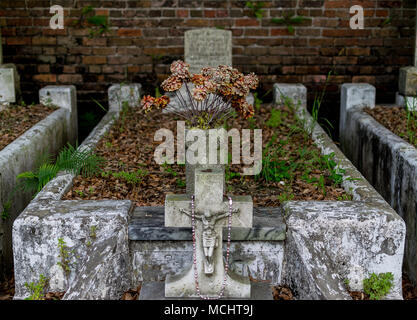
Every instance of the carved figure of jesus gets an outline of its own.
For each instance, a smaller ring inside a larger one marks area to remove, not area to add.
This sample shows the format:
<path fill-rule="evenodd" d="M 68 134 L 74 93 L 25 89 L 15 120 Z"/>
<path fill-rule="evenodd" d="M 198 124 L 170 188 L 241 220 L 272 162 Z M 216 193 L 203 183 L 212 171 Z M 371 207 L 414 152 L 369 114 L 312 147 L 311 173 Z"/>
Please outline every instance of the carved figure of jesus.
<path fill-rule="evenodd" d="M 204 270 L 205 274 L 214 274 L 214 266 L 213 255 L 214 249 L 218 247 L 218 236 L 215 230 L 215 224 L 220 220 L 228 216 L 229 214 L 228 212 L 224 213 L 214 213 L 209 210 L 205 210 L 203 214 L 195 214 L 195 219 L 201 220 L 203 225 L 202 244 L 205 258 L 204 265 Z M 190 211 L 182 209 L 180 209 L 180 213 L 181 212 L 191 217 L 192 215 Z M 235 213 L 239 211 L 239 209 L 233 209 L 231 213 Z"/>

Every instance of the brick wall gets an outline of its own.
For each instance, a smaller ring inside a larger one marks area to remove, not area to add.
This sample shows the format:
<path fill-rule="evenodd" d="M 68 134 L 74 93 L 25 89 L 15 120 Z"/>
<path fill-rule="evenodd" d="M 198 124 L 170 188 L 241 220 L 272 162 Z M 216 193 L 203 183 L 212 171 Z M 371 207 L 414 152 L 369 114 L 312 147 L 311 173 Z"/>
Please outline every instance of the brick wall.
<path fill-rule="evenodd" d="M 75 84 L 77 88 L 81 115 L 86 110 L 97 108 L 91 101 L 92 97 L 104 102 L 106 89 L 113 82 L 140 82 L 149 89 L 155 82 L 152 75 L 152 56 L 164 56 L 156 61 L 154 70 L 160 80 L 166 76 L 171 61 L 183 57 L 184 30 L 202 27 L 217 27 L 233 30 L 233 64 L 244 72 L 254 71 L 260 76 L 262 85 L 261 91 L 266 92 L 274 82 L 303 82 L 309 89 L 311 102 L 315 91 L 321 90 L 328 72 L 333 69 L 337 73 L 331 78 L 323 112 L 337 125 L 339 91 L 340 85 L 345 82 L 369 82 L 377 87 L 377 100 L 382 101 L 393 101 L 397 85 L 399 67 L 412 64 L 416 5 L 414 0 L 393 1 L 371 0 L 288 0 L 262 1 L 265 5 L 262 19 L 255 19 L 252 10 L 245 7 L 246 1 L 223 0 L 219 1 L 193 1 L 171 0 L 161 1 L 115 0 L 0 0 L 0 21 L 3 37 L 4 61 L 17 64 L 21 78 L 21 85 L 26 103 L 36 99 L 38 88 L 48 84 Z M 110 31 L 101 37 L 89 38 L 89 27 L 72 26 L 72 21 L 79 19 L 82 8 L 92 4 L 97 14 L 109 16 Z M 300 25 L 294 25 L 295 30 L 292 35 L 286 26 L 274 24 L 271 19 L 289 11 L 308 18 Z M 357 3 L 365 8 L 365 30 L 351 30 L 349 26 L 349 8 Z M 49 7 L 54 4 L 61 4 L 65 9 L 65 30 L 50 30 L 49 25 L 50 16 Z"/>

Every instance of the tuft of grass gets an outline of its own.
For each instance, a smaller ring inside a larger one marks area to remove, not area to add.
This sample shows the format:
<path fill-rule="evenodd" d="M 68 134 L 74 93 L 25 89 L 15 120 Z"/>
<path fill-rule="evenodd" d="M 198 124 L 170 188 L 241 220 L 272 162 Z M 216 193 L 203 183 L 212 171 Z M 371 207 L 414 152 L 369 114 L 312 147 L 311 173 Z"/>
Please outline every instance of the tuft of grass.
<path fill-rule="evenodd" d="M 3 221 L 7 220 L 10 216 L 10 210 L 12 203 L 10 200 L 3 204 L 3 210 L 1 212 L 1 217 Z"/>
<path fill-rule="evenodd" d="M 172 176 L 172 177 L 176 177 L 178 176 L 178 172 L 177 172 L 170 167 L 165 161 L 161 166 L 163 168 L 163 172 L 168 174 Z"/>
<path fill-rule="evenodd" d="M 137 170 L 133 172 L 129 172 L 123 171 L 112 173 L 113 177 L 125 180 L 127 183 L 133 185 L 131 186 L 139 185 L 148 174 L 147 170 L 138 169 Z"/>
<path fill-rule="evenodd" d="M 186 185 L 185 181 L 180 178 L 177 178 L 176 183 L 179 188 L 183 188 L 187 186 Z"/>
<path fill-rule="evenodd" d="M 415 104 L 414 106 L 409 105 L 408 100 L 406 106 L 407 120 L 407 136 L 409 140 L 410 144 L 415 145 L 417 146 L 417 113 Z"/>
<path fill-rule="evenodd" d="M 272 128 L 276 128 L 280 126 L 282 123 L 283 122 L 282 118 L 287 116 L 288 114 L 285 112 L 280 111 L 282 110 L 276 109 L 271 109 L 271 113 L 270 117 L 266 123 L 267 126 Z"/>

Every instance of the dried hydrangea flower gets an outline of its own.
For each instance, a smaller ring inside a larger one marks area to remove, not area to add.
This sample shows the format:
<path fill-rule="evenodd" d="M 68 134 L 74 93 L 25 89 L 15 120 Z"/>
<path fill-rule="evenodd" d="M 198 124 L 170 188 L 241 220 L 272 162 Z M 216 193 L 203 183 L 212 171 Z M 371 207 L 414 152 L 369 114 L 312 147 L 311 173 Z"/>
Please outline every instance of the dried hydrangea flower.
<path fill-rule="evenodd" d="M 191 78 L 191 82 L 196 85 L 204 85 L 205 81 L 207 81 L 207 78 L 201 74 L 194 74 Z"/>
<path fill-rule="evenodd" d="M 236 81 L 244 75 L 237 70 L 238 69 L 233 68 L 230 73 L 230 78 L 232 82 L 235 82 Z"/>
<path fill-rule="evenodd" d="M 248 119 L 253 117 L 254 113 L 254 109 L 253 105 L 252 105 L 245 101 L 243 105 L 242 106 L 242 112 L 241 112 L 244 119 Z"/>
<path fill-rule="evenodd" d="M 159 109 L 164 109 L 168 104 L 170 100 L 168 96 L 164 95 L 160 97 L 155 99 L 155 107 Z"/>
<path fill-rule="evenodd" d="M 233 94 L 240 96 L 247 96 L 250 90 L 248 86 L 246 84 L 245 79 L 242 75 L 233 85 Z"/>
<path fill-rule="evenodd" d="M 216 68 L 210 67 L 202 68 L 200 73 L 191 75 L 189 72 L 189 65 L 183 61 L 177 60 L 172 63 L 170 67 L 172 75 L 162 83 L 161 87 L 167 92 L 171 92 L 179 90 L 183 84 L 192 83 L 191 88 L 180 95 L 185 94 L 190 99 L 200 102 L 206 100 L 207 103 L 201 106 L 201 112 L 214 112 L 212 118 L 207 120 L 207 126 L 212 125 L 221 118 L 228 106 L 232 106 L 240 115 L 246 119 L 254 116 L 254 107 L 246 102 L 246 97 L 249 93 L 251 89 L 256 89 L 259 83 L 257 76 L 253 72 L 246 76 L 233 67 L 225 65 L 221 65 Z M 143 107 L 147 111 L 153 108 L 163 109 L 167 107 L 169 103 L 169 97 L 163 96 L 155 99 L 150 96 L 145 96 L 142 102 Z M 195 123 L 195 111 L 183 97 L 179 101 L 188 112 L 184 113 L 185 117 L 192 123 L 198 126 L 199 124 Z M 216 98 L 210 99 L 211 94 L 216 95 Z"/>
<path fill-rule="evenodd" d="M 196 86 L 192 91 L 192 96 L 195 100 L 200 101 L 202 101 L 207 97 L 208 93 L 204 86 Z"/>
<path fill-rule="evenodd" d="M 215 69 L 211 67 L 205 67 L 201 69 L 201 74 L 206 77 L 211 78 L 213 76 L 214 72 Z"/>
<path fill-rule="evenodd" d="M 170 92 L 175 91 L 181 88 L 183 83 L 181 79 L 177 76 L 176 75 L 172 75 L 162 82 L 161 86 L 166 92 Z"/>
<path fill-rule="evenodd" d="M 228 97 L 226 96 L 231 96 L 233 93 L 233 89 L 232 85 L 228 84 L 220 84 L 218 88 L 217 89 L 218 93 L 223 96 Z"/>
<path fill-rule="evenodd" d="M 247 86 L 251 89 L 255 89 L 257 88 L 259 84 L 259 80 L 257 76 L 253 73 L 247 74 L 249 75 L 244 76 L 244 80 Z"/>
<path fill-rule="evenodd" d="M 230 83 L 230 74 L 226 71 L 223 69 L 222 69 L 219 68 L 215 70 L 212 77 L 213 81 L 214 81 L 220 84 L 225 83 Z"/>
<path fill-rule="evenodd" d="M 150 111 L 155 104 L 155 98 L 149 95 L 145 96 L 144 96 L 141 101 L 141 105 L 143 109 L 146 112 Z"/>
<path fill-rule="evenodd" d="M 232 108 L 236 110 L 237 112 L 241 113 L 242 111 L 243 105 L 246 101 L 245 98 L 239 97 L 234 97 L 231 102 L 231 104 Z"/>
<path fill-rule="evenodd" d="M 215 92 L 217 88 L 215 84 L 215 83 L 210 80 L 206 80 L 204 83 L 204 86 L 207 92 L 209 93 L 213 93 Z"/>
<path fill-rule="evenodd" d="M 170 70 L 172 74 L 184 80 L 189 78 L 190 77 L 189 68 L 189 64 L 181 60 L 173 61 L 170 67 Z"/>

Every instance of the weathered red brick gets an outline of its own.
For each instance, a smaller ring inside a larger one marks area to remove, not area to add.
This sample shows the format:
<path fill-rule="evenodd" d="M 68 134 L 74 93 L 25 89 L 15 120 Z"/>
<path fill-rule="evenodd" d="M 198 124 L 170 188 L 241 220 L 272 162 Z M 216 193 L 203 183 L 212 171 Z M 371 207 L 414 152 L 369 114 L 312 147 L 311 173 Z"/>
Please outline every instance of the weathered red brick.
<path fill-rule="evenodd" d="M 136 37 L 141 37 L 142 35 L 142 30 L 140 29 L 130 29 L 120 28 L 122 29 L 118 29 L 118 36 Z"/>
<path fill-rule="evenodd" d="M 42 64 L 40 65 L 38 65 L 38 72 L 41 73 L 49 73 L 50 71 L 50 65 L 44 64 L 46 65 Z"/>
<path fill-rule="evenodd" d="M 35 45 L 56 45 L 57 41 L 57 38 L 55 37 L 33 37 L 32 40 L 32 44 Z"/>
<path fill-rule="evenodd" d="M 36 74 L 38 75 L 34 75 L 33 78 L 36 81 L 50 83 L 55 83 L 57 79 L 55 74 Z"/>
<path fill-rule="evenodd" d="M 82 61 L 84 65 L 85 64 L 105 64 L 107 63 L 107 58 L 104 56 L 84 56 Z"/>
<path fill-rule="evenodd" d="M 84 37 L 83 40 L 83 45 L 86 46 L 106 46 L 107 44 L 107 38 L 101 37 L 103 38 L 98 38 Z"/>
<path fill-rule="evenodd" d="M 182 18 L 188 18 L 189 16 L 189 10 L 185 9 L 181 9 L 183 10 L 176 10 L 176 16 Z"/>
<path fill-rule="evenodd" d="M 62 74 L 58 76 L 58 81 L 59 83 L 68 84 L 81 84 L 83 81 L 83 77 L 79 74 Z"/>
<path fill-rule="evenodd" d="M 237 27 L 246 26 L 259 26 L 260 24 L 259 20 L 255 19 L 236 19 L 235 24 Z"/>
<path fill-rule="evenodd" d="M 28 37 L 7 37 L 6 40 L 7 45 L 13 46 L 14 45 L 30 45 L 32 40 L 32 38 Z"/>

